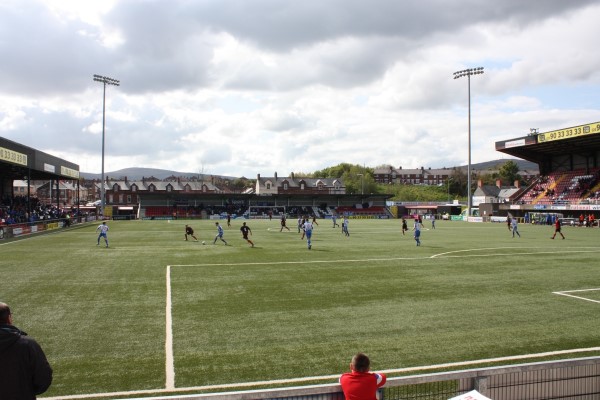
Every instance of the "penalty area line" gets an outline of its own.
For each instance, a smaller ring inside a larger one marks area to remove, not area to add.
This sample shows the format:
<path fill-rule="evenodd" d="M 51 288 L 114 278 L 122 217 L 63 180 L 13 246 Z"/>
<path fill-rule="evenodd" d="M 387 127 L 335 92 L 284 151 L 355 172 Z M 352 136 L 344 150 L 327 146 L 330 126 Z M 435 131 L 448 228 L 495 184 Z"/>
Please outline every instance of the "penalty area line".
<path fill-rule="evenodd" d="M 595 303 L 600 303 L 600 301 L 570 294 L 571 293 L 585 292 L 592 291 L 596 291 L 600 290 L 600 288 L 593 288 L 591 289 L 583 289 L 566 291 L 562 291 L 552 292 L 554 294 L 578 299 Z"/>
<path fill-rule="evenodd" d="M 516 256 L 529 255 L 552 254 L 579 253 L 595 253 L 600 252 L 600 249 L 582 250 L 558 250 L 552 251 L 548 250 L 542 251 L 518 252 L 504 253 L 480 254 L 458 255 L 453 255 L 456 253 L 461 253 L 488 250 L 520 249 L 524 249 L 521 247 L 502 247 L 500 248 L 487 248 L 477 249 L 459 250 L 441 253 L 433 255 L 429 258 L 460 258 L 477 257 L 500 256 L 509 256 L 511 255 Z"/>

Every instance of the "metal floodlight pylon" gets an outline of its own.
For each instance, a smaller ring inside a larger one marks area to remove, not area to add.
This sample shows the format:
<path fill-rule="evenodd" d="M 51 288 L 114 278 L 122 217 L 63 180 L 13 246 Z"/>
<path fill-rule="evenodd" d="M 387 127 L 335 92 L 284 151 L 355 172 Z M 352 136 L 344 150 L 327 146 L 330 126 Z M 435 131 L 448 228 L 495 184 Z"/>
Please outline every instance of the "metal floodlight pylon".
<path fill-rule="evenodd" d="M 102 218 L 104 218 L 105 196 L 105 176 L 104 172 L 105 140 L 105 120 L 106 98 L 106 85 L 120 86 L 120 81 L 109 77 L 93 74 L 93 80 L 97 82 L 101 82 L 103 85 L 103 110 L 102 133 L 102 141 L 101 180 L 101 206 Z"/>
<path fill-rule="evenodd" d="M 471 68 L 460 71 L 454 72 L 454 80 L 466 76 L 468 79 L 468 159 L 467 172 L 468 176 L 467 191 L 467 218 L 471 216 L 472 201 L 471 186 L 471 118 L 471 106 L 470 83 L 470 79 L 471 75 L 484 74 L 484 67 L 477 67 L 475 68 Z"/>

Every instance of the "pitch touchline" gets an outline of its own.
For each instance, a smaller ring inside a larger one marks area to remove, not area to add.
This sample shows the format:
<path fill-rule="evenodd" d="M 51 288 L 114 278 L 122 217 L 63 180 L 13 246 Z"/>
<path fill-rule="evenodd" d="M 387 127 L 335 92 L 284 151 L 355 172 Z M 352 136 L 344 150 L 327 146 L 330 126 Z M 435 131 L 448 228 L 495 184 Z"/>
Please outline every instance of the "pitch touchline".
<path fill-rule="evenodd" d="M 199 391 L 221 389 L 231 389 L 243 387 L 251 387 L 278 384 L 296 383 L 300 382 L 326 380 L 334 380 L 339 378 L 340 374 L 334 375 L 318 376 L 253 382 L 213 385 L 190 387 L 182 388 L 128 391 L 91 394 L 75 395 L 52 397 L 44 398 L 47 400 L 64 400 L 92 398 L 103 398 L 116 396 L 155 394 L 174 392 Z M 454 367 L 517 360 L 539 358 L 576 353 L 600 351 L 600 347 L 567 350 L 512 356 L 448 363 L 433 365 L 384 370 L 380 372 L 389 374 L 396 373 L 403 373 Z"/>

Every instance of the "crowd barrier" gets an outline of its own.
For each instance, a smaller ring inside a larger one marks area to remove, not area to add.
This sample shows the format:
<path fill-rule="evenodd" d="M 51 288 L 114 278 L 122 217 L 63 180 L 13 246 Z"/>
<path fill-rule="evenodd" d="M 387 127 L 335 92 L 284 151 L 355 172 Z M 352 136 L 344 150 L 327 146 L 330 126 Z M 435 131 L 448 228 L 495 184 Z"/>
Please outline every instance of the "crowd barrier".
<path fill-rule="evenodd" d="M 600 357 L 582 358 L 473 369 L 389 378 L 384 388 L 380 389 L 378 396 L 379 400 L 410 400 L 433 399 L 440 400 L 449 399 L 476 390 L 483 395 L 493 400 L 503 400 L 526 399 L 530 400 L 553 399 L 600 399 Z M 310 386 L 189 395 L 149 397 L 144 400 L 168 399 L 173 400 L 333 400 L 345 400 L 339 384 L 323 384 Z"/>

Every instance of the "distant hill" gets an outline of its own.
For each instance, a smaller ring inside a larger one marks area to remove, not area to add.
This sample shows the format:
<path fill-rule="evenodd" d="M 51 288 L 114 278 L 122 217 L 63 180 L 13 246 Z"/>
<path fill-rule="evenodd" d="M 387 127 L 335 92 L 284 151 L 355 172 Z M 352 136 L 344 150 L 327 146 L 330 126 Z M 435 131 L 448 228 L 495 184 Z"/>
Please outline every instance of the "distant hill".
<path fill-rule="evenodd" d="M 535 163 L 529 161 L 517 159 L 499 159 L 480 163 L 473 164 L 471 165 L 472 169 L 477 170 L 486 170 L 490 169 L 495 170 L 499 169 L 502 165 L 509 161 L 513 161 L 519 166 L 519 170 L 538 171 L 540 167 Z M 466 165 L 459 167 L 467 169 L 467 166 Z"/>
<path fill-rule="evenodd" d="M 145 177 L 154 177 L 161 180 L 171 176 L 182 177 L 197 177 L 202 174 L 195 172 L 182 172 L 152 168 L 142 168 L 132 167 L 114 171 L 106 172 L 104 175 L 112 179 L 120 179 L 125 177 L 129 180 L 140 180 Z M 528 161 L 516 159 L 500 159 L 496 160 L 472 164 L 472 170 L 486 170 L 490 169 L 495 170 L 508 161 L 513 161 L 518 165 L 520 170 L 536 171 L 540 169 L 537 164 Z M 101 174 L 81 172 L 80 175 L 85 179 L 101 179 Z M 205 177 L 214 176 L 225 179 L 236 179 L 237 177 L 224 176 L 208 174 L 204 174 Z M 466 165 L 456 167 L 466 169 Z"/>
<path fill-rule="evenodd" d="M 143 168 L 134 167 L 130 168 L 127 168 L 115 171 L 105 172 L 105 175 L 111 179 L 120 179 L 125 177 L 129 180 L 140 180 L 145 177 L 145 178 L 154 177 L 161 180 L 171 176 L 182 177 L 197 177 L 203 175 L 203 174 L 196 172 L 181 172 L 170 170 L 151 168 Z M 85 179 L 91 180 L 92 179 L 101 179 L 101 174 L 97 173 L 93 173 L 81 172 L 80 175 Z M 236 179 L 232 177 L 208 174 L 204 174 L 205 177 L 213 176 L 217 176 L 224 179 Z"/>

